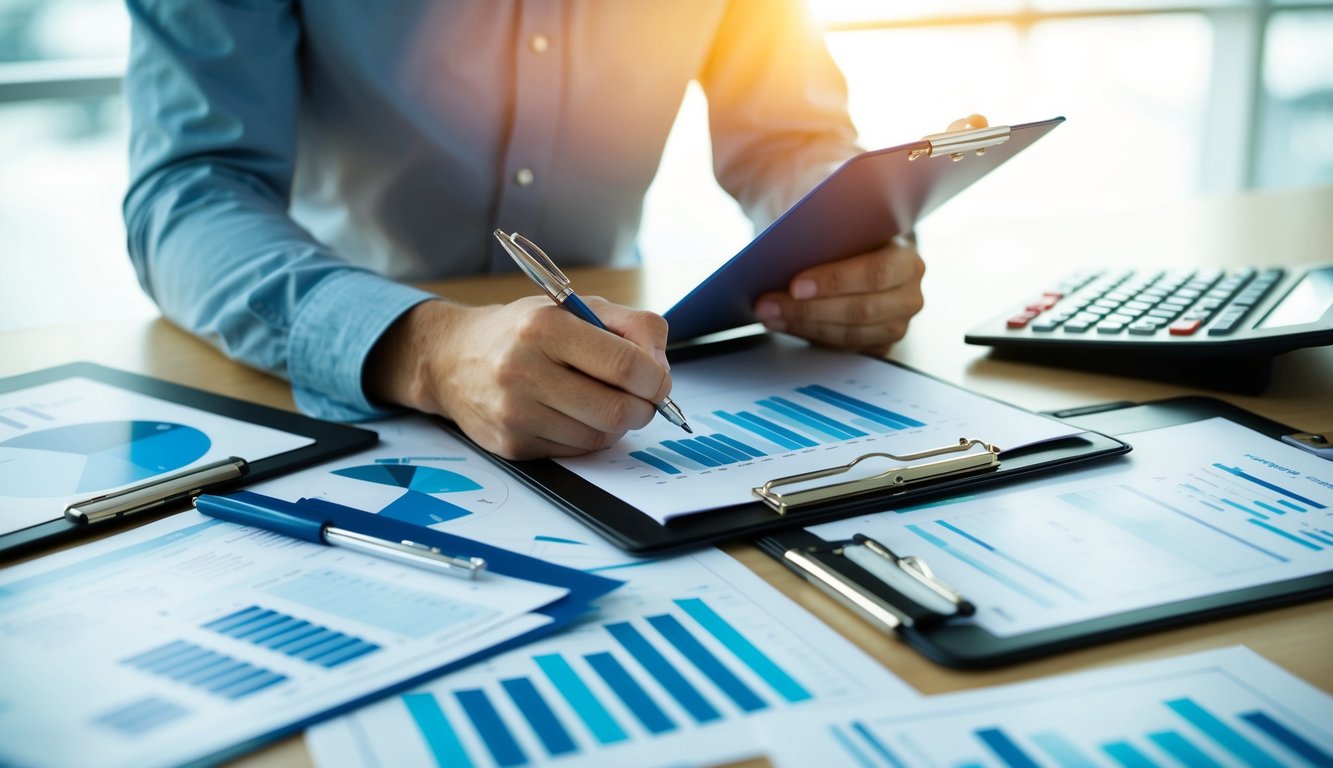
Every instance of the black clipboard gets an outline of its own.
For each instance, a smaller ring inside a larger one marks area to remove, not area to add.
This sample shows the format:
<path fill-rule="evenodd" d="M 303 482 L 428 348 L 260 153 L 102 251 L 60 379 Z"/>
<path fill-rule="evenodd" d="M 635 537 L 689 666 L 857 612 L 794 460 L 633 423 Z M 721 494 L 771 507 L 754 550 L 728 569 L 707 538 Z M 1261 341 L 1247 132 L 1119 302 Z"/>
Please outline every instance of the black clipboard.
<path fill-rule="evenodd" d="M 754 542 L 764 551 L 884 631 L 894 633 L 921 654 L 942 665 L 961 668 L 994 667 L 1155 631 L 1233 615 L 1308 601 L 1333 595 L 1333 567 L 1328 572 L 1160 605 L 1008 637 L 996 637 L 977 625 L 951 621 L 974 613 L 975 606 L 937 581 L 933 586 L 940 594 L 939 605 L 925 606 L 841 554 L 837 545 L 803 529 L 762 538 Z M 1305 434 L 1212 397 L 1187 396 L 1140 404 L 1118 403 L 1050 414 L 1084 427 L 1133 439 L 1133 433 L 1222 417 L 1277 440 Z M 899 563 L 890 551 L 878 559 L 891 568 L 912 572 L 915 563 Z M 857 537 L 850 546 L 886 549 L 873 540 Z M 935 580 L 928 570 L 909 575 L 923 582 Z M 864 554 L 854 559 L 868 563 Z"/>
<path fill-rule="evenodd" d="M 154 476 L 132 487 L 144 490 L 143 502 L 123 511 L 104 505 L 107 514 L 97 517 L 72 512 L 58 518 L 0 535 L 0 560 L 19 556 L 36 548 L 50 546 L 113 529 L 129 521 L 143 519 L 152 513 L 183 508 L 188 497 L 205 489 L 216 493 L 372 446 L 379 439 L 375 431 L 329 422 L 87 362 L 77 362 L 0 379 L 0 394 L 74 378 L 87 379 L 138 394 L 313 440 L 307 445 L 252 462 L 236 456 L 202 467 Z M 41 429 L 41 419 L 29 419 L 33 431 Z M 87 502 L 102 500 L 95 492 L 89 492 Z"/>
<path fill-rule="evenodd" d="M 763 533 L 941 498 L 974 488 L 1074 466 L 1087 461 L 1128 452 L 1129 446 L 1122 441 L 1093 431 L 1015 451 L 998 453 L 998 461 L 985 461 L 959 472 L 935 471 L 902 485 L 888 483 L 873 492 L 853 492 L 816 500 L 784 514 L 760 500 L 673 519 L 664 525 L 625 501 L 550 460 L 507 461 L 481 449 L 451 423 L 441 421 L 446 428 L 540 494 L 620 548 L 639 556 L 656 556 L 735 539 L 750 538 Z M 673 366 L 687 365 L 692 360 L 731 353 L 775 341 L 766 334 L 758 334 L 685 347 L 673 354 Z M 986 457 L 983 450 L 962 451 L 962 446 L 940 446 L 951 452 L 924 458 L 925 462 L 948 471 L 951 458 Z M 885 365 L 911 369 L 893 361 L 871 358 Z"/>
<path fill-rule="evenodd" d="M 907 144 L 864 152 L 849 159 L 664 314 L 669 324 L 669 341 L 673 344 L 753 323 L 753 302 L 764 293 L 784 290 L 791 278 L 802 270 L 883 247 L 896 235 L 910 235 L 921 219 L 1063 123 L 1063 116 L 1040 121 L 937 134 Z"/>

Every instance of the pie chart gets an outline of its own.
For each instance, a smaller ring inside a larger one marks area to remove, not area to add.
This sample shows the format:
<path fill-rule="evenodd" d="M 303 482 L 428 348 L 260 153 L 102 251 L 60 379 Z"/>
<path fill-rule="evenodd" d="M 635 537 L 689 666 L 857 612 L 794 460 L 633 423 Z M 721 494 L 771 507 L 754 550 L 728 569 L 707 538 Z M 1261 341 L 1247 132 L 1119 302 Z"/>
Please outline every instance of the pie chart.
<path fill-rule="evenodd" d="M 460 502 L 485 501 L 486 489 L 480 482 L 466 475 L 432 466 L 397 463 L 377 463 L 337 469 L 332 474 L 349 479 L 393 489 L 399 495 L 377 512 L 384 516 L 418 525 L 429 526 L 451 521 L 473 514 L 471 510 L 439 496 L 454 494 Z"/>
<path fill-rule="evenodd" d="M 205 455 L 211 447 L 211 439 L 199 429 L 177 423 L 135 420 L 80 423 L 22 434 L 0 443 L 0 496 L 32 498 L 94 493 L 141 481 L 186 467 Z"/>

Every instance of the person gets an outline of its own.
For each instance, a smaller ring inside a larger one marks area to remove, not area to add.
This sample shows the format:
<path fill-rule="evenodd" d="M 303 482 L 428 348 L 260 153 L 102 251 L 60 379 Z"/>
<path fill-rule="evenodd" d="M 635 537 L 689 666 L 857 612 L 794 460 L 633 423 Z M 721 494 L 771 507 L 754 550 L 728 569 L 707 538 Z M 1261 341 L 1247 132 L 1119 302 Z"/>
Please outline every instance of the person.
<path fill-rule="evenodd" d="M 451 303 L 410 286 L 410 282 L 515 269 L 490 233 L 496 228 L 523 233 L 564 266 L 633 263 L 643 200 L 688 82 L 698 80 L 707 96 L 716 176 L 758 225 L 766 225 L 858 149 L 847 109 L 846 83 L 822 42 L 822 32 L 799 0 L 674 0 L 670 3 L 530 0 L 408 0 L 368 5 L 358 0 L 198 0 L 127 0 L 133 28 L 125 89 L 131 118 L 130 183 L 123 203 L 129 251 L 141 285 L 168 318 L 243 362 L 288 378 L 299 409 L 322 418 L 359 421 L 406 407 L 451 418 L 479 446 L 511 459 L 573 455 L 600 449 L 654 418 L 653 405 L 670 390 L 665 321 L 657 315 L 593 298 L 588 302 L 614 333 L 600 332 L 537 295 L 501 307 Z M 768 326 L 834 347 L 885 352 L 920 308 L 923 261 L 909 242 L 832 263 L 796 275 L 787 291 L 759 297 L 754 314 Z"/>

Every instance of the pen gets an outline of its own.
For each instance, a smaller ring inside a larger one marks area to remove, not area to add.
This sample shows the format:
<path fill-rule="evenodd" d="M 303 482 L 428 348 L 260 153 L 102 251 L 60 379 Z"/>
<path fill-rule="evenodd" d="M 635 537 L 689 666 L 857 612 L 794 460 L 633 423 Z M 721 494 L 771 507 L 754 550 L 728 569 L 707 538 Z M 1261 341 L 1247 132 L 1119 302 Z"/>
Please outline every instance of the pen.
<path fill-rule="evenodd" d="M 267 530 L 320 544 L 343 547 L 404 564 L 466 579 L 475 579 L 486 566 L 484 558 L 455 556 L 443 553 L 438 549 L 406 540 L 397 542 L 339 528 L 277 509 L 278 499 L 270 506 L 229 496 L 201 495 L 195 499 L 195 509 L 214 518 Z M 247 498 L 265 499 L 258 494 L 246 493 Z"/>
<path fill-rule="evenodd" d="M 570 287 L 570 281 L 541 248 L 517 233 L 507 234 L 498 229 L 493 233 L 511 257 L 528 276 L 536 283 L 559 305 L 585 321 L 603 330 L 611 331 Z M 657 412 L 673 424 L 689 433 L 693 433 L 681 410 L 670 398 L 666 397 L 655 405 Z"/>

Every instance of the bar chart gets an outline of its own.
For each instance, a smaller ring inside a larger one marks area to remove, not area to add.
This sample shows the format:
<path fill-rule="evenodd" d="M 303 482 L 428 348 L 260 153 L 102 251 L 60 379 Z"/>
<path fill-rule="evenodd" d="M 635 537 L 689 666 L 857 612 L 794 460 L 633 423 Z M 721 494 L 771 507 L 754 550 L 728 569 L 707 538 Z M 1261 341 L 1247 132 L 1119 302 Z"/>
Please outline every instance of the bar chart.
<path fill-rule="evenodd" d="M 370 756 L 383 765 L 500 766 L 670 763 L 675 754 L 699 761 L 732 759 L 755 751 L 747 720 L 820 702 L 855 701 L 870 694 L 912 696 L 899 681 L 751 574 L 719 552 L 705 557 L 676 558 L 635 568 L 630 583 L 608 597 L 601 616 L 553 639 L 507 653 L 311 732 L 313 750 L 321 768 L 351 764 L 352 756 Z"/>
<path fill-rule="evenodd" d="M 1217 667 L 1134 676 L 1132 670 L 1102 677 L 1098 683 L 1052 691 L 1029 685 L 1027 693 L 999 691 L 987 696 L 960 696 L 923 714 L 845 719 L 826 724 L 826 742 L 850 762 L 862 766 L 947 766 L 1021 768 L 1044 766 L 1253 766 L 1261 768 L 1333 765 L 1333 739 L 1327 727 L 1333 720 L 1333 706 L 1326 695 L 1309 705 L 1286 701 L 1282 695 L 1264 690 L 1273 686 L 1267 679 L 1247 680 Z"/>
<path fill-rule="evenodd" d="M 228 699 L 240 699 L 286 681 L 287 677 L 259 666 L 184 640 L 178 640 L 122 660 L 122 664 Z"/>
<path fill-rule="evenodd" d="M 333 668 L 378 650 L 379 645 L 273 610 L 253 605 L 202 625 L 205 629 L 326 668 Z"/>

